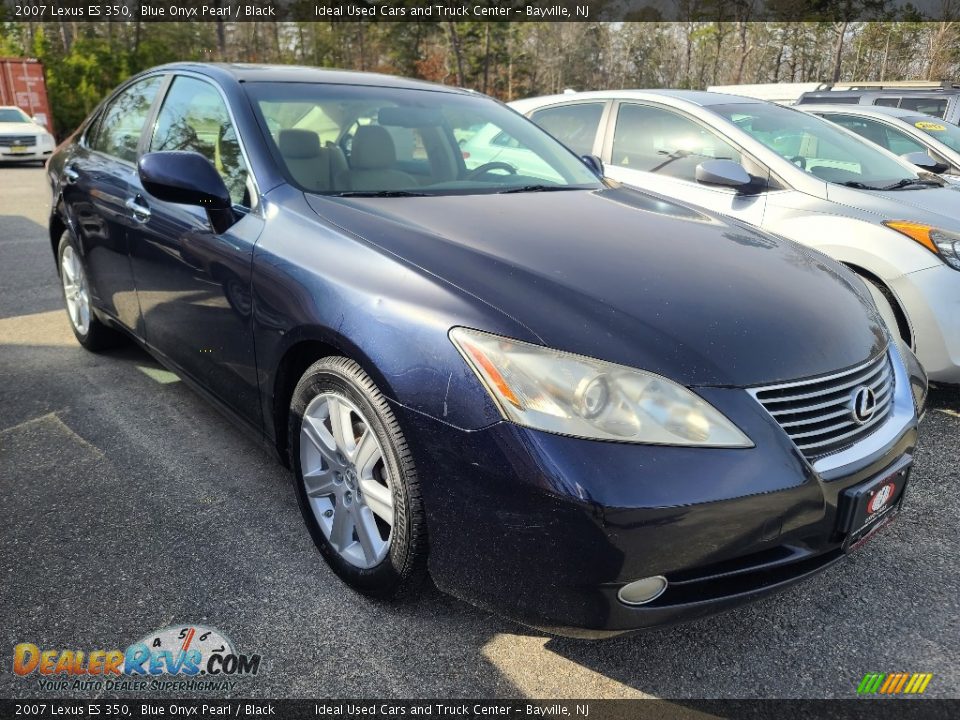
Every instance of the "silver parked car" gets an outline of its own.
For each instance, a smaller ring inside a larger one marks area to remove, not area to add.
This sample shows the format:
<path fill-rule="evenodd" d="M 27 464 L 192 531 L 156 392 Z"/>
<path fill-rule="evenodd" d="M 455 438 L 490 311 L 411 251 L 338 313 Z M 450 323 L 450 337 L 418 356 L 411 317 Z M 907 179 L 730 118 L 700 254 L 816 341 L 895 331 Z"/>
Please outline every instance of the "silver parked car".
<path fill-rule="evenodd" d="M 939 118 L 900 108 L 872 106 L 826 104 L 822 105 L 803 105 L 796 108 L 834 122 L 889 151 L 911 162 L 915 162 L 917 154 L 928 156 L 932 162 L 920 164 L 921 168 L 946 175 L 951 181 L 960 182 L 960 128 Z"/>
<path fill-rule="evenodd" d="M 619 90 L 558 95 L 517 101 L 510 104 L 564 141 L 568 132 L 576 132 L 576 152 L 589 152 L 602 158 L 608 176 L 623 183 L 724 213 L 824 252 L 855 270 L 867 283 L 886 321 L 916 352 L 932 380 L 960 384 L 960 185 L 952 185 L 830 122 L 798 110 L 743 97 L 698 91 L 649 90 Z"/>

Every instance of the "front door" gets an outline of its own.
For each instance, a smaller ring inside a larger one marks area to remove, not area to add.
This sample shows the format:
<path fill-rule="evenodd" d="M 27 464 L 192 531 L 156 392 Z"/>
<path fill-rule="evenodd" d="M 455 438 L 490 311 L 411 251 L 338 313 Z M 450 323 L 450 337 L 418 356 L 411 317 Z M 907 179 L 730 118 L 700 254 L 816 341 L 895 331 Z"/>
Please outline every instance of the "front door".
<path fill-rule="evenodd" d="M 137 185 L 132 199 L 146 219 L 139 223 L 130 249 L 148 343 L 239 415 L 259 428 L 261 419 L 252 330 L 251 275 L 253 248 L 263 228 L 263 219 L 252 208 L 252 184 L 227 107 L 218 89 L 208 81 L 178 75 L 169 86 L 146 145 L 149 151 L 192 151 L 204 155 L 219 171 L 232 195 L 237 222 L 227 231 L 218 235 L 211 227 L 205 211 L 199 207 L 162 202 Z"/>
<path fill-rule="evenodd" d="M 673 199 L 697 205 L 722 214 L 730 215 L 756 226 L 762 225 L 767 196 L 766 192 L 744 194 L 730 188 L 703 185 L 696 181 L 696 167 L 704 161 L 726 159 L 741 163 L 761 186 L 769 180 L 769 172 L 712 130 L 674 109 L 641 103 L 619 102 L 612 130 L 605 139 L 603 157 L 607 176 L 625 184 L 665 195 Z"/>

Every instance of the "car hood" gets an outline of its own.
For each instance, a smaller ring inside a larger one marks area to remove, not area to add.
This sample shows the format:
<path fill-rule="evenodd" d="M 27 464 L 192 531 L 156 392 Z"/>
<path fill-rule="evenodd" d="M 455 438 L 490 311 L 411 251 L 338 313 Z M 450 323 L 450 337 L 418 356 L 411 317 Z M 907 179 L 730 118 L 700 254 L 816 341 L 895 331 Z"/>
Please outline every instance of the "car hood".
<path fill-rule="evenodd" d="M 0 134 L 35 134 L 47 131 L 34 124 L 23 122 L 0 122 Z"/>
<path fill-rule="evenodd" d="M 952 230 L 960 231 L 960 221 L 957 211 L 960 206 L 960 185 L 949 181 L 947 185 L 941 188 L 906 189 L 894 191 L 869 191 L 828 184 L 828 197 L 831 201 L 860 208 L 881 216 L 885 220 L 903 220 L 929 223 Z"/>
<path fill-rule="evenodd" d="M 453 284 L 515 319 L 546 345 L 658 373 L 688 385 L 745 386 L 826 373 L 860 363 L 880 350 L 887 340 L 867 292 L 858 279 L 825 256 L 794 243 L 731 224 L 665 200 L 623 188 L 604 190 L 406 198 L 336 198 L 308 195 L 308 201 L 319 215 L 382 249 Z"/>

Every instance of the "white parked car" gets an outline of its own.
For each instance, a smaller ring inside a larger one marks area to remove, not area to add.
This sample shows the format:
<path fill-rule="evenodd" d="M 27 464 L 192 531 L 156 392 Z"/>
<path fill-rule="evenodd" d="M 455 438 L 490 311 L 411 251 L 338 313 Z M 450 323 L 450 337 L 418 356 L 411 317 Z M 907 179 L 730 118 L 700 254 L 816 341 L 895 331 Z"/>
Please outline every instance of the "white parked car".
<path fill-rule="evenodd" d="M 960 182 L 960 128 L 939 118 L 904 109 L 884 106 L 869 106 L 834 104 L 808 104 L 798 106 L 797 109 L 822 117 L 847 129 L 891 152 L 912 162 L 911 156 L 917 153 L 926 154 L 940 166 L 935 170 L 954 182 Z"/>
<path fill-rule="evenodd" d="M 56 144 L 52 135 L 41 125 L 36 122 L 20 109 L 14 106 L 0 106 L 0 161 L 39 161 L 43 163 L 52 154 Z"/>
<path fill-rule="evenodd" d="M 466 169 L 471 170 L 492 163 L 498 164 L 497 168 L 491 167 L 491 171 L 503 174 L 515 174 L 518 168 L 523 168 L 524 174 L 553 182 L 561 181 L 560 175 L 536 153 L 525 147 L 521 142 L 493 124 L 483 125 L 470 137 L 459 142 Z"/>
<path fill-rule="evenodd" d="M 513 102 L 511 106 L 546 128 L 573 127 L 577 118 L 578 153 L 584 151 L 583 137 L 591 135 L 590 152 L 603 160 L 607 176 L 624 183 L 718 211 L 817 249 L 852 267 L 867 283 L 889 325 L 914 349 L 932 380 L 960 384 L 960 199 L 960 186 L 951 185 L 828 121 L 794 109 L 742 97 L 695 91 L 640 91 L 621 90 L 535 98 Z M 664 238 L 664 242 L 680 242 L 683 238 Z"/>

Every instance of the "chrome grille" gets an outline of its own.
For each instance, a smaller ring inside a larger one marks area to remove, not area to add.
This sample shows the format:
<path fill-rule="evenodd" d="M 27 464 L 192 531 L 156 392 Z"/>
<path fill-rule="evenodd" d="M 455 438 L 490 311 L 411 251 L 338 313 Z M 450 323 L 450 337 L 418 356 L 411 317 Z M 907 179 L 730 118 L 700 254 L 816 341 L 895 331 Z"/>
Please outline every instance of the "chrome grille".
<path fill-rule="evenodd" d="M 21 146 L 35 146 L 37 141 L 35 135 L 13 136 L 8 135 L 6 136 L 0 136 L 0 146 L 4 147 Z"/>
<path fill-rule="evenodd" d="M 782 427 L 805 456 L 812 460 L 847 448 L 875 431 L 891 413 L 894 393 L 894 375 L 889 355 L 886 351 L 862 365 L 832 375 L 752 389 L 751 393 Z M 853 405 L 855 393 L 862 387 L 870 388 L 875 398 L 875 411 L 866 421 L 860 422 L 855 417 Z"/>

